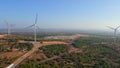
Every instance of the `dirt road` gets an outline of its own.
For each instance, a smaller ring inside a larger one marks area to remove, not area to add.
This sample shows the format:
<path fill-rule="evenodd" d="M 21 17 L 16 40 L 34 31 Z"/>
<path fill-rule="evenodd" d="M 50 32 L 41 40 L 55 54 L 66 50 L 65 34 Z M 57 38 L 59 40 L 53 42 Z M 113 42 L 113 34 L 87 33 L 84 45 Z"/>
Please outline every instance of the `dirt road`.
<path fill-rule="evenodd" d="M 68 43 L 57 41 L 50 41 L 52 42 L 48 41 L 50 42 L 43 42 L 41 45 L 40 42 L 34 43 L 33 42 L 34 47 L 31 49 L 33 50 L 31 50 L 20 57 L 11 64 L 5 68 L 14 68 L 22 62 L 32 54 L 37 51 L 39 47 L 47 45 L 58 44 L 68 44 Z M 53 57 L 53 59 L 54 59 L 54 58 Z M 49 60 L 49 59 L 48 58 L 48 60 Z"/>
<path fill-rule="evenodd" d="M 37 43 L 33 43 L 34 45 L 35 46 L 31 49 L 33 50 L 31 50 L 20 57 L 16 60 L 10 65 L 7 67 L 5 68 L 14 68 L 27 58 L 36 51 L 39 50 L 37 49 L 43 45 Z"/>

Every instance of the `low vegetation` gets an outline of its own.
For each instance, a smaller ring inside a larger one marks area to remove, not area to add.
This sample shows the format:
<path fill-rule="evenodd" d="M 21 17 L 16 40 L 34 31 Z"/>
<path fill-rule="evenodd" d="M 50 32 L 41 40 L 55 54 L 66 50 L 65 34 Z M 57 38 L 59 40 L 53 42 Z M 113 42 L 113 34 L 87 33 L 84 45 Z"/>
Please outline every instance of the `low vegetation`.
<path fill-rule="evenodd" d="M 33 48 L 33 44 L 31 43 L 19 43 L 19 46 L 15 47 L 18 48 L 20 50 L 22 50 L 26 48 L 27 51 L 28 49 L 28 51 L 32 49 Z"/>
<path fill-rule="evenodd" d="M 31 61 L 26 64 L 19 65 L 21 66 L 19 67 L 25 68 L 29 67 L 30 68 L 120 68 L 120 47 L 119 43 L 114 44 L 112 41 L 111 43 L 112 39 L 98 38 L 80 38 L 76 40 L 73 43 L 73 45 L 75 48 L 82 49 L 82 52 L 74 53 L 75 52 L 70 53 L 66 52 L 66 46 L 56 45 L 57 46 L 50 45 L 52 46 L 46 46 L 39 49 L 42 50 L 43 50 L 44 54 L 48 57 L 53 57 L 54 55 L 58 55 L 61 57 L 58 59 L 59 58 L 55 59 L 54 59 L 41 63 L 38 62 L 36 63 L 32 61 Z M 62 55 L 59 54 L 63 53 L 62 54 Z M 63 50 L 65 51 L 62 51 Z"/>
<path fill-rule="evenodd" d="M 19 44 L 18 39 L 12 38 L 3 38 L 5 39 L 1 39 L 0 42 L 0 68 L 4 68 L 10 64 L 14 61 L 17 59 L 15 58 L 17 58 L 26 52 L 32 49 L 33 47 L 34 46 L 30 43 L 20 43 Z M 16 54 L 16 55 L 15 56 L 15 54 Z"/>
<path fill-rule="evenodd" d="M 53 57 L 55 55 L 59 55 L 63 53 L 67 52 L 68 49 L 66 45 L 56 44 L 57 45 L 52 45 L 44 46 L 38 49 L 43 50 L 44 54 L 48 57 Z"/>

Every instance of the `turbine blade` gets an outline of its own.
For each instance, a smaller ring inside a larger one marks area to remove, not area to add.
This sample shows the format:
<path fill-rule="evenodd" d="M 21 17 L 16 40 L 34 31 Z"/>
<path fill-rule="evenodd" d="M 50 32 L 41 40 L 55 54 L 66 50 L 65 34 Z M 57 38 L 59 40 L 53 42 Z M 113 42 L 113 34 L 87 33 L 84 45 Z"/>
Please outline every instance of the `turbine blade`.
<path fill-rule="evenodd" d="M 36 12 L 35 24 L 37 23 L 38 14 Z"/>
<path fill-rule="evenodd" d="M 115 30 L 115 28 L 108 26 L 107 27 L 113 30 Z"/>
<path fill-rule="evenodd" d="M 117 30 L 120 26 L 119 26 L 115 29 Z"/>
<path fill-rule="evenodd" d="M 15 26 L 15 24 L 9 24 L 5 19 L 5 24 L 6 22 L 7 26 L 13 27 L 11 26 Z"/>
<path fill-rule="evenodd" d="M 34 24 L 32 25 L 31 25 L 25 28 L 29 28 L 35 26 L 35 24 Z"/>

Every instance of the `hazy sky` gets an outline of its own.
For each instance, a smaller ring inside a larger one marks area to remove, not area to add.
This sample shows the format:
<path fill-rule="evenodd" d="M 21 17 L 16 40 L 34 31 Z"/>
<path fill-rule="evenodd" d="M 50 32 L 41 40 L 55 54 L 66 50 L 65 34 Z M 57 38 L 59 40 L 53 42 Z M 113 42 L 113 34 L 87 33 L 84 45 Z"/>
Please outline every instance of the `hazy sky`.
<path fill-rule="evenodd" d="M 105 27 L 107 26 L 107 25 L 115 27 L 119 25 L 120 25 L 120 0 L 0 0 L 0 28 L 6 28 L 4 20 L 7 20 L 8 22 L 17 25 L 14 27 L 18 28 L 27 26 L 33 24 L 35 19 L 35 14 L 38 13 L 38 23 L 39 27 L 44 28 L 53 28 L 70 29 L 77 29 L 84 30 L 82 29 L 98 30 L 109 29 Z"/>

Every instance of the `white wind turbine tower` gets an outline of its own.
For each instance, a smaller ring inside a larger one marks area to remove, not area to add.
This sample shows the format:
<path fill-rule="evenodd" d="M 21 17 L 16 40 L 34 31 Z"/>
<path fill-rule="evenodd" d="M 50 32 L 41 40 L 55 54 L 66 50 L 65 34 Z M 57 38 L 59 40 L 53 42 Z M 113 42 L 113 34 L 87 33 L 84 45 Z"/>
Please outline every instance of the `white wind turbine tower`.
<path fill-rule="evenodd" d="M 108 26 L 107 27 L 109 28 L 113 30 L 114 30 L 114 42 L 116 42 L 116 37 L 117 39 L 116 34 L 117 36 L 117 31 L 120 26 L 119 26 L 115 28 Z"/>
<path fill-rule="evenodd" d="M 6 21 L 5 21 L 7 25 L 7 34 L 10 35 L 11 35 L 11 28 L 13 25 L 14 24 L 10 24 Z"/>
<path fill-rule="evenodd" d="M 36 32 L 37 34 L 37 26 L 38 28 L 37 23 L 38 14 L 36 14 L 35 23 L 32 25 L 28 27 L 34 27 L 34 42 L 36 42 L 36 36 L 37 38 Z"/>

